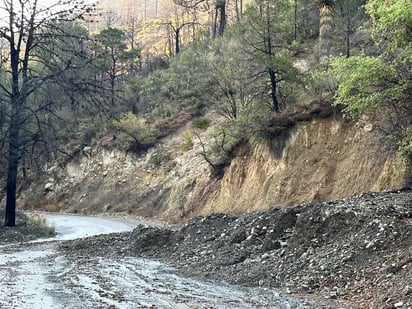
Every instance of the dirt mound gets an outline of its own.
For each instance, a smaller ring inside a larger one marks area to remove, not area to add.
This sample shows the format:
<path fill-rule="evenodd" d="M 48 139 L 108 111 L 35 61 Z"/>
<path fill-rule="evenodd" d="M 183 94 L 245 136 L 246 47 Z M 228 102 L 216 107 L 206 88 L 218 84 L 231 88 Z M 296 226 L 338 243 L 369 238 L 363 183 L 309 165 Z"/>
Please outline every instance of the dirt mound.
<path fill-rule="evenodd" d="M 281 288 L 294 293 L 311 293 L 336 300 L 339 307 L 351 307 L 408 308 L 412 303 L 412 189 L 379 193 L 366 193 L 342 200 L 325 203 L 313 203 L 287 209 L 276 208 L 263 212 L 248 213 L 237 217 L 231 215 L 215 214 L 204 217 L 196 217 L 176 231 L 140 226 L 131 234 L 127 253 L 133 255 L 162 258 L 176 266 L 187 274 L 215 279 L 223 279 L 232 283 L 273 288 Z"/>

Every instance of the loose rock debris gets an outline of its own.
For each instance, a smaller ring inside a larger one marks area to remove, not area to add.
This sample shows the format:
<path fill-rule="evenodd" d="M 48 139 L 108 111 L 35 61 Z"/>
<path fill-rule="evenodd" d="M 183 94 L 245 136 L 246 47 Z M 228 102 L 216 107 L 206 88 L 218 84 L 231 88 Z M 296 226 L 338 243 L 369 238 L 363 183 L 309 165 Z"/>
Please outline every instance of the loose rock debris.
<path fill-rule="evenodd" d="M 67 250 L 95 255 L 134 256 L 159 259 L 177 268 L 181 273 L 206 279 L 219 280 L 241 285 L 281 290 L 294 295 L 303 295 L 333 303 L 334 308 L 412 308 L 412 189 L 407 189 L 378 193 L 370 192 L 332 202 L 312 203 L 284 209 L 276 207 L 268 211 L 248 213 L 239 216 L 216 214 L 191 219 L 187 224 L 179 228 L 157 227 L 139 225 L 132 233 L 106 235 L 72 242 L 63 246 Z"/>

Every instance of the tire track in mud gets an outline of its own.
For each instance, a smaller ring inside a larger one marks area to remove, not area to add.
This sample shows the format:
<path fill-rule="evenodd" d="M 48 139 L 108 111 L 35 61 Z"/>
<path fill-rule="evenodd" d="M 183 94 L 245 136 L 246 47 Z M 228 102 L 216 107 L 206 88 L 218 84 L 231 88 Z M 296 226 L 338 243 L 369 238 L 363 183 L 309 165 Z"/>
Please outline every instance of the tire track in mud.
<path fill-rule="evenodd" d="M 303 308 L 302 302 L 284 298 L 274 292 L 265 291 L 254 288 L 241 288 L 209 282 L 201 282 L 193 279 L 180 277 L 174 274 L 174 270 L 157 261 L 133 258 L 125 258 L 118 260 L 107 258 L 95 258 L 86 257 L 74 259 L 76 266 L 66 275 L 63 281 L 66 289 L 74 292 L 79 300 L 84 303 L 86 307 L 95 308 L 163 308 L 193 309 L 198 308 L 206 309 L 231 308 L 235 309 L 266 308 Z"/>
<path fill-rule="evenodd" d="M 249 308 L 274 308 L 274 303 L 278 304 L 277 308 L 290 308 L 287 302 L 281 300 L 276 293 L 264 293 L 256 289 L 239 290 L 229 286 L 219 285 L 212 282 L 202 282 L 191 279 L 182 278 L 174 274 L 172 269 L 159 262 L 133 258 L 126 258 L 117 261 L 105 258 L 66 258 L 55 251 L 55 244 L 49 244 L 46 249 L 43 245 L 39 244 L 27 250 L 20 250 L 16 252 L 6 252 L 1 254 L 0 276 L 1 280 L 0 289 L 0 308 L 36 309 L 49 308 L 120 308 L 176 308 L 180 309 Z"/>
<path fill-rule="evenodd" d="M 87 252 L 75 250 L 62 250 L 62 240 L 44 241 L 0 246 L 0 309 L 42 309 L 46 308 L 61 309 L 115 308 L 124 309 L 152 308 L 167 309 L 210 309 L 297 308 L 305 308 L 302 301 L 281 296 L 274 291 L 264 291 L 257 288 L 242 288 L 209 281 L 203 281 L 179 276 L 177 271 L 158 261 L 126 256 L 100 256 L 92 253 L 93 241 L 89 242 Z M 87 233 L 91 234 L 91 229 L 87 228 Z M 106 247 L 111 245 L 106 243 Z"/>
<path fill-rule="evenodd" d="M 0 248 L 0 308 L 16 308 L 20 309 L 31 308 L 49 308 L 54 303 L 52 298 L 47 291 L 53 288 L 51 284 L 47 281 L 46 275 L 49 270 L 47 266 L 49 257 L 53 255 L 54 244 L 50 243 L 46 245 L 42 244 L 31 245 L 5 246 Z M 52 306 L 55 308 L 64 308 L 62 307 Z"/>

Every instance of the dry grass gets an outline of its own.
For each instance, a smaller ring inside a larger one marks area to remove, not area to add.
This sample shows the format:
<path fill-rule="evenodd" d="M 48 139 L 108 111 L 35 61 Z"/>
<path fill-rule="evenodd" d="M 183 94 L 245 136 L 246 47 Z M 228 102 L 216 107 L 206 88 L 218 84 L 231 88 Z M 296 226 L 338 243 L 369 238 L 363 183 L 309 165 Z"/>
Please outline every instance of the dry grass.
<path fill-rule="evenodd" d="M 55 235 L 55 227 L 51 225 L 48 224 L 46 219 L 40 215 L 38 214 L 33 214 L 28 217 L 27 224 L 32 225 L 37 227 L 37 229 L 36 229 L 38 232 L 36 236 L 41 237 L 50 236 Z"/>

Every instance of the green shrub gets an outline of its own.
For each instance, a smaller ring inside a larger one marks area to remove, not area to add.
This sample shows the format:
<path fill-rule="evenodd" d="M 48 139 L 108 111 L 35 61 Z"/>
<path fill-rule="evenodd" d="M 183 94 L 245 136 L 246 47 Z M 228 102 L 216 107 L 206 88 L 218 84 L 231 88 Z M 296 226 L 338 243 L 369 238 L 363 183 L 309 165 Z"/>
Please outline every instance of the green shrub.
<path fill-rule="evenodd" d="M 130 144 L 133 144 L 133 149 L 139 149 L 140 146 L 144 144 L 149 144 L 153 143 L 155 139 L 155 135 L 154 130 L 144 119 L 138 117 L 131 112 L 127 112 L 118 120 L 113 121 L 113 127 L 119 134 L 119 139 L 121 142 L 124 141 Z"/>
<path fill-rule="evenodd" d="M 77 136 L 78 143 L 81 144 L 90 144 L 92 140 L 92 139 L 96 137 L 98 132 L 101 130 L 100 125 L 98 121 L 82 121 L 79 125 Z"/>
<path fill-rule="evenodd" d="M 195 128 L 202 129 L 204 130 L 208 128 L 211 122 L 210 118 L 202 117 L 193 120 L 193 125 Z"/>
<path fill-rule="evenodd" d="M 161 156 L 159 154 L 155 154 L 155 155 L 151 157 L 151 161 L 154 165 L 159 166 L 161 165 L 162 161 L 163 161 Z"/>
<path fill-rule="evenodd" d="M 183 150 L 187 150 L 186 151 L 192 148 L 194 144 L 193 142 L 192 135 L 191 136 L 190 132 L 186 131 L 183 135 L 183 141 L 182 146 Z"/>

